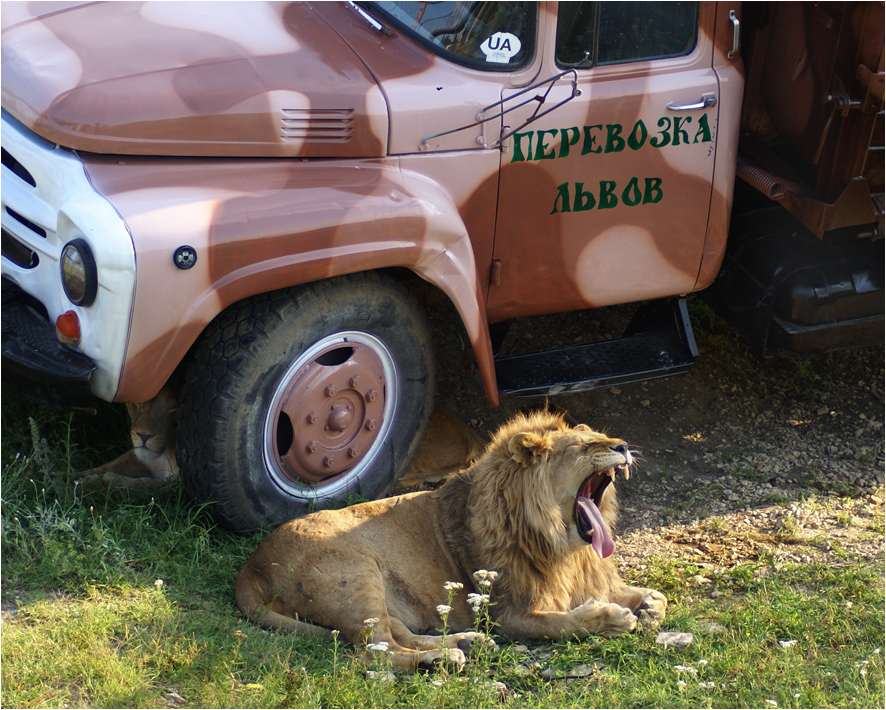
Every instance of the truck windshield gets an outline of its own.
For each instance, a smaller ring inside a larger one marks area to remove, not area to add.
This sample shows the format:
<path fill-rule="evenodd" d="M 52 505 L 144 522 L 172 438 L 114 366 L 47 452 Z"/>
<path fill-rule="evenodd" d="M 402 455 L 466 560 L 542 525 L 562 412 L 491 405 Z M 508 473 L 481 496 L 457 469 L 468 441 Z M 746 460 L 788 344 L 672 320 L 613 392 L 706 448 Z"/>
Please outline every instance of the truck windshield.
<path fill-rule="evenodd" d="M 438 54 L 450 60 L 476 68 L 493 71 L 512 71 L 524 66 L 532 56 L 536 21 L 535 2 L 389 2 L 365 2 L 368 8 L 377 11 L 398 29 Z"/>

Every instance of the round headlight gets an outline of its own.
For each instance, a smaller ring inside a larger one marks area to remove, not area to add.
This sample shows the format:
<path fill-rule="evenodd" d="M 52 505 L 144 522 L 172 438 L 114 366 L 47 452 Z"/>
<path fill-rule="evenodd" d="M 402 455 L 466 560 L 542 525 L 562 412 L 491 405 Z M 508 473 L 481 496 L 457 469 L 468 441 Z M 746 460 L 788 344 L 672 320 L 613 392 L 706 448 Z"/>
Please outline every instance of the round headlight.
<path fill-rule="evenodd" d="M 95 260 L 88 244 L 84 239 L 75 239 L 65 245 L 61 255 L 60 263 L 61 277 L 64 290 L 70 301 L 76 305 L 88 307 L 94 302 L 97 291 L 97 272 Z"/>

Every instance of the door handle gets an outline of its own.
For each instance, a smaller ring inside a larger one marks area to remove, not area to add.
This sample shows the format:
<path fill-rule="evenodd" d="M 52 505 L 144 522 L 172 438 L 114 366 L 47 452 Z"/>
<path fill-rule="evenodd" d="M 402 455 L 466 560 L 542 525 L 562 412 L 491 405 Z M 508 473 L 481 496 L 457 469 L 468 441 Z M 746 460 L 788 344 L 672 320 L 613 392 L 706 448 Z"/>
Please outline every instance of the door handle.
<path fill-rule="evenodd" d="M 729 18 L 733 26 L 733 49 L 727 53 L 727 58 L 732 59 L 737 54 L 740 47 L 740 22 L 738 19 L 734 10 L 730 10 Z"/>
<path fill-rule="evenodd" d="M 716 106 L 717 100 L 713 94 L 707 94 L 702 96 L 701 100 L 697 103 L 685 104 L 681 104 L 669 103 L 667 106 L 668 109 L 674 111 L 690 111 L 701 110 Z"/>

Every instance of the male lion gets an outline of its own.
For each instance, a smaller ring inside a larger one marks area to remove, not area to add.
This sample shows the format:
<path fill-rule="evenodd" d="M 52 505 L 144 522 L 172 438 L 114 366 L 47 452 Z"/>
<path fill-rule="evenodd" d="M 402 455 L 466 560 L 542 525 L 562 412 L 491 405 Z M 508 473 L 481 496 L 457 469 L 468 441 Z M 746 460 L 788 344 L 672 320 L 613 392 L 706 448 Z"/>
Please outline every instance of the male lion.
<path fill-rule="evenodd" d="M 627 476 L 632 457 L 625 443 L 580 425 L 570 428 L 560 415 L 546 412 L 517 416 L 498 431 L 478 463 L 450 478 L 438 490 L 413 493 L 333 511 L 323 511 L 286 523 L 263 541 L 241 570 L 236 585 L 236 599 L 242 613 L 263 627 L 316 635 L 336 628 L 353 644 L 386 642 L 393 668 L 409 669 L 444 657 L 458 664 L 464 663 L 463 650 L 476 635 L 463 630 L 474 627 L 471 609 L 459 592 L 448 615 L 447 639 L 425 633 L 442 625 L 436 606 L 446 601 L 445 583 L 461 582 L 465 593 L 475 590 L 472 573 L 480 569 L 497 571 L 490 612 L 504 636 L 535 639 L 562 638 L 593 633 L 614 635 L 635 629 L 638 615 L 654 625 L 663 620 L 668 602 L 660 592 L 624 585 L 609 557 L 614 547 L 611 530 L 617 512 L 613 482 L 619 469 Z M 370 618 L 379 619 L 372 629 L 365 622 Z"/>

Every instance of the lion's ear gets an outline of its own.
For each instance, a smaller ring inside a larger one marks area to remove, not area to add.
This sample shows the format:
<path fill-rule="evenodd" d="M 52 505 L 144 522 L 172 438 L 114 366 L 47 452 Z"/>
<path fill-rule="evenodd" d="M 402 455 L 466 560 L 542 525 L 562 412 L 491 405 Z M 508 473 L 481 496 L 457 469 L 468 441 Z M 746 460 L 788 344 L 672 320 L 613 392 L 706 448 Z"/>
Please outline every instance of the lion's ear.
<path fill-rule="evenodd" d="M 508 450 L 514 460 L 525 465 L 529 465 L 538 457 L 552 450 L 552 442 L 549 436 L 543 436 L 530 432 L 523 432 L 513 436 L 508 443 Z"/>
<path fill-rule="evenodd" d="M 588 425 L 584 424 L 578 424 L 573 427 L 574 432 L 575 431 L 584 432 L 591 432 L 593 431 Z"/>

